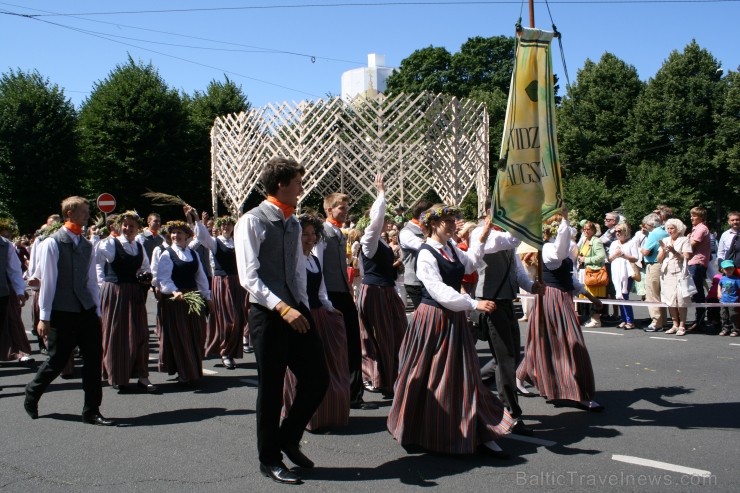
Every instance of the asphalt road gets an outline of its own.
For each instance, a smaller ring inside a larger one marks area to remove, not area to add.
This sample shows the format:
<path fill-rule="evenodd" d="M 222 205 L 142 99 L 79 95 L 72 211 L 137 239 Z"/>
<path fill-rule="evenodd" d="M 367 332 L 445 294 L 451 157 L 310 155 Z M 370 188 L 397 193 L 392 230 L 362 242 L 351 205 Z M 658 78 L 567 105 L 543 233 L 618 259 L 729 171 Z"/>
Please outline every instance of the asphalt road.
<path fill-rule="evenodd" d="M 390 403 L 374 393 L 365 397 L 381 404 L 377 411 L 352 411 L 349 427 L 327 434 L 304 434 L 303 451 L 318 464 L 313 471 L 300 471 L 306 483 L 300 486 L 281 486 L 259 475 L 255 431 L 256 369 L 253 355 L 247 355 L 232 372 L 224 369 L 219 359 L 203 362 L 207 373 L 198 389 L 185 389 L 156 370 L 156 341 L 152 336 L 152 380 L 162 391 L 157 396 L 138 392 L 122 394 L 105 385 L 102 414 L 118 421 L 119 427 L 105 428 L 81 424 L 82 393 L 78 367 L 75 379 L 54 381 L 40 402 L 40 419 L 33 421 L 23 411 L 23 387 L 32 377 L 32 369 L 13 362 L 0 365 L 0 425 L 2 432 L 0 463 L 0 490 L 4 492 L 65 492 L 182 491 L 205 492 L 282 491 L 291 487 L 306 491 L 418 491 L 420 487 L 443 491 L 737 491 L 740 414 L 740 339 L 705 335 L 678 337 L 605 327 L 584 332 L 596 375 L 597 400 L 608 408 L 600 415 L 549 404 L 539 397 L 522 399 L 526 421 L 537 431 L 533 442 L 510 436 L 499 443 L 513 456 L 505 461 L 484 457 L 453 457 L 428 454 L 409 454 L 386 432 L 386 417 Z M 478 343 L 481 358 L 490 357 L 485 343 Z M 646 316 L 644 309 L 637 309 L 637 318 Z M 27 326 L 30 311 L 24 308 Z M 154 320 L 150 301 L 150 321 Z"/>

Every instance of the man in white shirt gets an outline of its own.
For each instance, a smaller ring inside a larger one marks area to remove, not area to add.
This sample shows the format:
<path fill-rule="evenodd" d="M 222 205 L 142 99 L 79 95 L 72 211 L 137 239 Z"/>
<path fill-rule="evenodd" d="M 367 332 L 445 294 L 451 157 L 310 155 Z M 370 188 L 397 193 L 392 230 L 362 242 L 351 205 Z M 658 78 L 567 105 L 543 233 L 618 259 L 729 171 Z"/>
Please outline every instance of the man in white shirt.
<path fill-rule="evenodd" d="M 99 307 L 100 294 L 97 282 L 95 257 L 92 244 L 82 235 L 82 229 L 89 221 L 89 201 L 83 197 L 73 196 L 62 201 L 62 215 L 65 220 L 64 226 L 39 244 L 39 269 L 41 273 L 39 297 L 40 315 L 37 331 L 41 337 L 47 336 L 49 359 L 42 364 L 33 380 L 26 386 L 24 408 L 32 419 L 38 419 L 38 401 L 47 387 L 62 371 L 76 346 L 80 347 L 83 359 L 82 378 L 85 397 L 82 415 L 83 422 L 103 426 L 113 426 L 114 422 L 101 416 L 99 408 L 102 401 L 101 373 L 102 369 L 102 334 Z"/>
<path fill-rule="evenodd" d="M 234 242 L 240 283 L 249 292 L 251 305 L 248 319 L 259 375 L 257 407 L 257 443 L 261 473 L 277 482 L 292 484 L 301 483 L 301 478 L 286 467 L 282 460 L 281 449 L 298 467 L 311 468 L 315 465 L 300 450 L 299 443 L 306 426 L 321 402 L 328 386 L 329 376 L 322 344 L 311 319 L 306 290 L 306 271 L 301 242 L 301 227 L 294 214 L 302 187 L 304 168 L 294 160 L 283 158 L 273 158 L 265 165 L 260 179 L 268 194 L 267 199 L 241 217 L 235 228 Z M 293 405 L 285 419 L 280 423 L 285 372 L 288 365 L 297 379 L 297 392 Z"/>

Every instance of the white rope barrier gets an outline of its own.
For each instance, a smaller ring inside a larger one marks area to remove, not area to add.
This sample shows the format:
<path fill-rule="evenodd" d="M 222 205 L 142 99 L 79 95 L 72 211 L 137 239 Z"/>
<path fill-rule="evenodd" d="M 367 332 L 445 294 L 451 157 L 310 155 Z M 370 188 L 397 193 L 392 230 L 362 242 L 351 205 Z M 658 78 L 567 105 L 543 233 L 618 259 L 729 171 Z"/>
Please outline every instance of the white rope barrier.
<path fill-rule="evenodd" d="M 624 305 L 650 307 L 670 307 L 669 305 L 659 302 L 651 302 L 632 300 L 599 299 L 603 305 Z M 689 303 L 684 307 L 688 308 L 693 307 L 703 307 L 707 308 L 718 307 L 740 307 L 740 303 Z M 574 303 L 582 303 L 591 304 L 591 301 L 585 298 L 574 298 Z M 534 299 L 537 295 L 525 294 L 519 294 L 519 298 L 527 298 Z"/>

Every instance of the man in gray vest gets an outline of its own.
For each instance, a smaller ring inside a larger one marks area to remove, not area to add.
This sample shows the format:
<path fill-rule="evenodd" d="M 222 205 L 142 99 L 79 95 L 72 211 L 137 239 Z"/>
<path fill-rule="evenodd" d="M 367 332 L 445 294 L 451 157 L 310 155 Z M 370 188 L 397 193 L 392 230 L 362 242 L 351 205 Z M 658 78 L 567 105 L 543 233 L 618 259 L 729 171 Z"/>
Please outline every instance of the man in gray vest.
<path fill-rule="evenodd" d="M 362 360 L 359 317 L 347 273 L 347 240 L 341 228 L 348 217 L 350 196 L 342 193 L 333 193 L 324 198 L 324 207 L 327 219 L 324 225 L 325 241 L 319 242 L 316 247 L 316 253 L 321 265 L 328 296 L 333 306 L 343 314 L 348 346 L 347 351 L 350 376 L 350 405 L 352 409 L 370 410 L 378 407 L 375 403 L 363 401 L 364 387 L 362 373 Z"/>
<path fill-rule="evenodd" d="M 512 417 L 517 420 L 512 432 L 531 436 L 532 432 L 521 420 L 522 411 L 519 405 L 517 394 L 516 371 L 520 353 L 520 334 L 519 325 L 514 311 L 513 300 L 518 297 L 519 286 L 530 292 L 537 292 L 544 288 L 538 283 L 531 280 L 515 251 L 521 241 L 504 231 L 494 231 L 488 216 L 483 225 L 473 230 L 470 236 L 470 251 L 476 251 L 483 242 L 483 260 L 486 264 L 478 269 L 479 278 L 476 289 L 476 299 L 495 301 L 496 309 L 490 313 L 476 311 L 473 316 L 476 323 L 487 331 L 489 347 L 496 360 L 495 377 L 500 399 L 507 407 Z"/>
<path fill-rule="evenodd" d="M 102 334 L 99 307 L 100 294 L 97 282 L 95 258 L 92 245 L 82 234 L 82 229 L 89 221 L 89 201 L 82 197 L 74 196 L 65 199 L 61 205 L 64 226 L 40 243 L 38 271 L 41 277 L 39 295 L 40 318 L 37 328 L 39 335 L 47 337 L 49 359 L 42 364 L 33 380 L 26 386 L 24 408 L 33 420 L 38 418 L 38 401 L 47 387 L 63 370 L 76 346 L 80 348 L 83 360 L 82 379 L 84 393 L 83 422 L 103 426 L 113 426 L 114 422 L 101 416 L 99 408 L 102 401 L 101 373 L 102 369 Z"/>
<path fill-rule="evenodd" d="M 299 194 L 303 192 L 302 180 L 306 169 L 292 159 L 273 158 L 264 166 L 260 179 L 268 195 L 266 200 L 242 216 L 235 226 L 234 242 L 240 283 L 249 293 L 251 304 L 248 319 L 259 376 L 256 416 L 257 420 L 257 443 L 261 473 L 277 482 L 293 484 L 301 483 L 301 479 L 282 462 L 281 449 L 298 467 L 311 468 L 315 464 L 300 451 L 299 443 L 308 422 L 320 404 L 328 387 L 329 378 L 322 343 L 315 329 L 308 307 L 306 288 L 306 271 L 301 240 L 301 227 L 294 214 Z M 280 423 L 285 372 L 288 366 L 297 378 L 297 394 L 287 417 Z"/>
<path fill-rule="evenodd" d="M 159 214 L 153 212 L 148 215 L 147 220 L 147 227 L 137 236 L 137 240 L 142 244 L 149 259 L 151 259 L 153 250 L 158 246 L 161 246 L 164 242 L 164 238 L 159 233 L 161 226 L 161 218 Z"/>
<path fill-rule="evenodd" d="M 404 286 L 408 296 L 411 299 L 414 310 L 419 306 L 421 299 L 421 290 L 422 284 L 415 275 L 416 259 L 421 245 L 425 242 L 426 234 L 422 225 L 419 220 L 422 213 L 432 207 L 434 204 L 428 201 L 421 201 L 412 208 L 412 219 L 403 227 L 399 233 L 399 244 L 403 253 L 404 275 Z"/>

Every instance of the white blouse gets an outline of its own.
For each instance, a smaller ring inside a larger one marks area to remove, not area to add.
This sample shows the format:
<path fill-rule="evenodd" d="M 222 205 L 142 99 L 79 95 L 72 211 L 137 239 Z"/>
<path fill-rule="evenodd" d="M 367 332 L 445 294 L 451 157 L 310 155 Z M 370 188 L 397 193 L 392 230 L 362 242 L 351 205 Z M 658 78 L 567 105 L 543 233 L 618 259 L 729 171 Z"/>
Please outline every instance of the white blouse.
<path fill-rule="evenodd" d="M 197 263 L 197 270 L 195 278 L 197 289 L 206 300 L 211 300 L 211 293 L 209 285 L 201 263 L 199 259 L 195 257 L 189 248 L 182 249 L 174 243 L 171 247 L 179 259 L 186 262 L 192 262 L 194 258 Z M 157 271 L 157 279 L 159 283 L 162 294 L 171 294 L 179 290 L 171 278 L 173 267 L 173 262 L 170 256 L 170 252 L 166 250 L 159 256 Z"/>
<path fill-rule="evenodd" d="M 475 309 L 477 305 L 477 301 L 466 294 L 460 292 L 443 282 L 435 256 L 426 249 L 420 249 L 417 259 L 416 274 L 434 300 L 446 308 L 453 311 L 465 311 Z M 453 246 L 457 256 L 464 266 L 466 275 L 476 270 L 473 260 L 464 252 Z M 445 246 L 431 238 L 427 238 L 426 243 L 437 250 L 443 248 L 449 258 L 453 258 L 451 249 L 449 245 Z"/>

